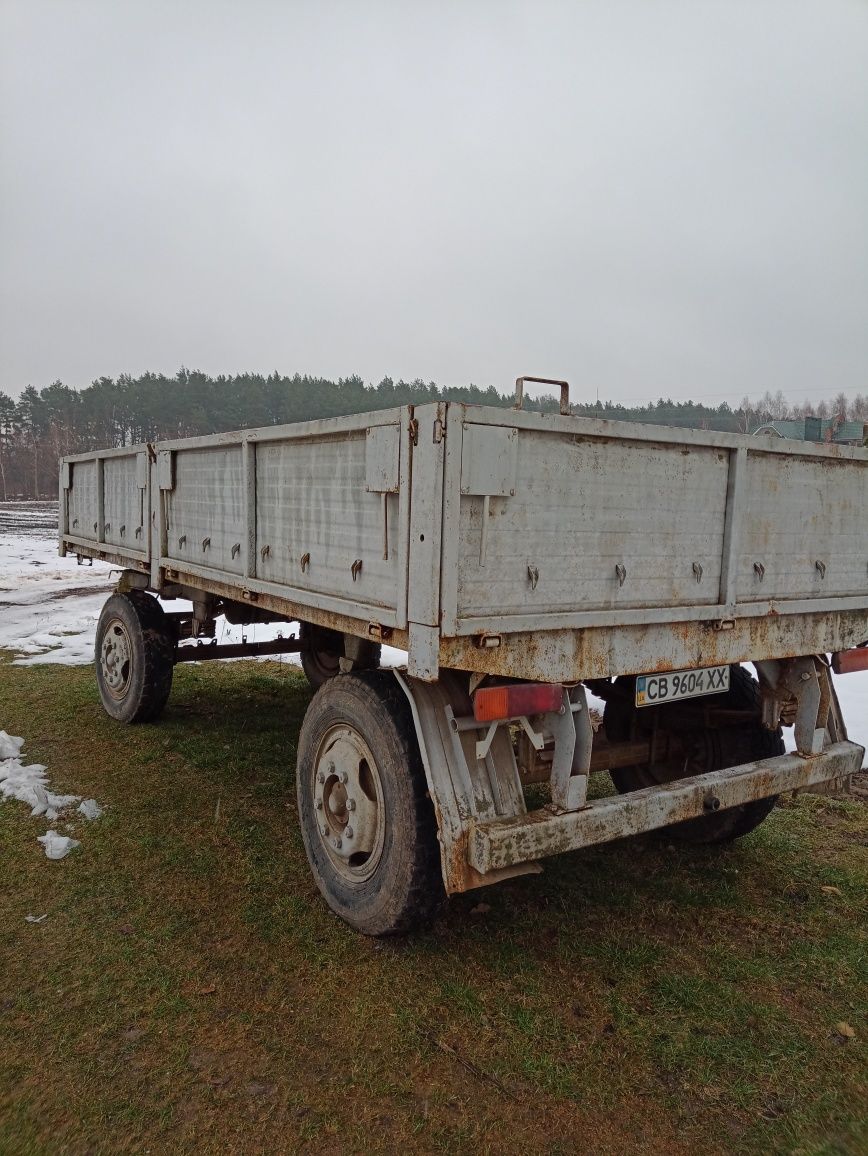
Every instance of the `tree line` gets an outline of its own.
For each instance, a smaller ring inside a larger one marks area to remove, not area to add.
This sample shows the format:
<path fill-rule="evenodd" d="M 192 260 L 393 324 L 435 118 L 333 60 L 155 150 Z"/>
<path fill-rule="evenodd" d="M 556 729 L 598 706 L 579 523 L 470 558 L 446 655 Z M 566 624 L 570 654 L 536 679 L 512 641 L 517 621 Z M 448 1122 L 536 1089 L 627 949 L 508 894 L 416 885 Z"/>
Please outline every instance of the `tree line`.
<path fill-rule="evenodd" d="M 57 458 L 67 454 L 150 441 L 287 423 L 442 400 L 499 406 L 511 406 L 514 396 L 489 386 L 440 387 L 433 382 L 384 379 L 376 385 L 368 385 L 358 375 L 332 381 L 306 375 L 252 374 L 210 376 L 182 367 L 173 377 L 148 372 L 138 376 L 102 377 L 80 391 L 57 381 L 39 390 L 28 384 L 17 401 L 0 390 L 0 495 L 3 499 L 54 496 L 57 483 Z M 849 401 L 842 393 L 832 402 L 790 404 L 781 391 L 754 402 L 745 397 L 736 409 L 724 402 L 713 408 L 700 402 L 663 399 L 636 407 L 610 401 L 576 401 L 572 408 L 576 414 L 620 420 L 735 432 L 750 432 L 771 419 L 809 416 L 868 420 L 868 396 L 858 395 Z M 558 400 L 550 395 L 526 404 L 549 411 L 557 410 Z"/>

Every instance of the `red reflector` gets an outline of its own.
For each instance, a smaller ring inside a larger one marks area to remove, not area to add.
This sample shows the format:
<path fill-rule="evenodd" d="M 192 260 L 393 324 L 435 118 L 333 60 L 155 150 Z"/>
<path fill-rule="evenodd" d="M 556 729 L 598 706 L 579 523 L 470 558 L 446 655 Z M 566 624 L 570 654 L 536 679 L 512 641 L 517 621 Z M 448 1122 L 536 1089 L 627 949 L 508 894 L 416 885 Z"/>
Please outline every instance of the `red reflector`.
<path fill-rule="evenodd" d="M 833 653 L 832 658 L 832 668 L 835 673 L 840 674 L 868 670 L 868 645 L 842 652 Z"/>
<path fill-rule="evenodd" d="M 563 702 L 563 687 L 557 684 L 526 683 L 479 689 L 474 696 L 474 718 L 480 722 L 488 722 L 521 716 L 551 712 L 560 710 Z"/>

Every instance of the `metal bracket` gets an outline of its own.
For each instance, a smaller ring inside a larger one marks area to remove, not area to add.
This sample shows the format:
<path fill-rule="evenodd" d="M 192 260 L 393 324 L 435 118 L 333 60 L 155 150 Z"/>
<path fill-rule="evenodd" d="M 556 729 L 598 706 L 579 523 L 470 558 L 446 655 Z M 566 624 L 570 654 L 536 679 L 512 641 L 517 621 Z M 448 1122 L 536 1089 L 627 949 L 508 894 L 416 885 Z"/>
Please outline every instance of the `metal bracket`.
<path fill-rule="evenodd" d="M 551 772 L 552 807 L 561 812 L 578 810 L 586 805 L 588 780 L 593 739 L 593 731 L 588 710 L 584 686 L 580 684 L 572 689 L 564 688 L 564 698 L 560 715 L 546 716 L 547 726 L 555 740 Z"/>
<path fill-rule="evenodd" d="M 813 655 L 785 660 L 769 660 L 755 663 L 760 678 L 762 694 L 762 722 L 769 729 L 775 729 L 780 723 L 781 715 L 795 704 L 794 725 L 794 737 L 798 753 L 805 757 L 819 754 L 824 746 L 831 696 L 820 684 L 816 660 Z M 824 679 L 828 679 L 828 672 L 822 668 Z"/>
<path fill-rule="evenodd" d="M 516 387 L 514 409 L 521 410 L 523 405 L 524 387 L 524 382 L 532 382 L 542 384 L 556 385 L 560 387 L 560 414 L 568 417 L 571 412 L 569 398 L 569 383 L 563 380 L 538 377 L 525 375 L 517 378 L 515 383 Z"/>

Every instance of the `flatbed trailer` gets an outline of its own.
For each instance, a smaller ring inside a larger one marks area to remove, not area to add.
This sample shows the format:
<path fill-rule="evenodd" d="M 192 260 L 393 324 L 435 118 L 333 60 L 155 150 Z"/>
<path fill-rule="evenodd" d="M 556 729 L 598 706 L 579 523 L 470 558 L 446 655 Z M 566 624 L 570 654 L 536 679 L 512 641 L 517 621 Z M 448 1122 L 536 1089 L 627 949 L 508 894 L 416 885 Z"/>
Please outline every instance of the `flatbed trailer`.
<path fill-rule="evenodd" d="M 442 402 L 298 424 L 131 446 L 63 458 L 60 479 L 60 552 L 114 563 L 124 571 L 97 629 L 96 670 L 103 706 L 121 722 L 152 721 L 166 705 L 176 662 L 298 650 L 315 692 L 301 730 L 297 767 L 298 807 L 304 842 L 317 883 L 333 910 L 371 935 L 401 931 L 432 916 L 445 895 L 537 870 L 544 856 L 658 828 L 693 842 L 722 842 L 754 828 L 784 790 L 832 790 L 862 765 L 863 749 L 848 740 L 829 670 L 868 667 L 868 450 L 573 417 L 563 382 L 560 414 L 524 411 L 521 378 L 512 410 Z M 231 623 L 299 622 L 299 634 L 281 640 L 225 647 L 214 641 L 214 620 L 223 613 Z M 377 669 L 383 642 L 407 651 L 405 669 Z M 607 770 L 618 794 L 588 799 L 589 778 Z M 547 802 L 528 812 L 527 785 L 547 785 Z M 606 701 L 602 727 L 588 706 L 588 691 Z M 780 727 L 794 726 L 796 753 L 785 754 Z M 160 602 L 181 597 L 193 608 L 166 612 Z"/>

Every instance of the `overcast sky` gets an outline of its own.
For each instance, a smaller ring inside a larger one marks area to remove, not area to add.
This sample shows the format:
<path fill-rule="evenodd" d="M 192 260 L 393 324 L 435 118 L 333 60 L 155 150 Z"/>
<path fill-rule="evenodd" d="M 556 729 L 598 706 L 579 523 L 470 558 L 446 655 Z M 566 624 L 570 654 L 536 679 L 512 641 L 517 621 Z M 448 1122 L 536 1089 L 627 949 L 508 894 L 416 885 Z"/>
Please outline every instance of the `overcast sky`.
<path fill-rule="evenodd" d="M 570 378 L 574 397 L 730 399 L 782 389 L 795 400 L 868 390 L 868 4 L 863 0 L 668 0 L 543 2 L 354 2 L 0 0 L 0 388 L 15 394 L 28 383 L 85 385 L 96 376 L 190 367 L 212 372 L 273 371 L 507 386 L 520 372 Z"/>

